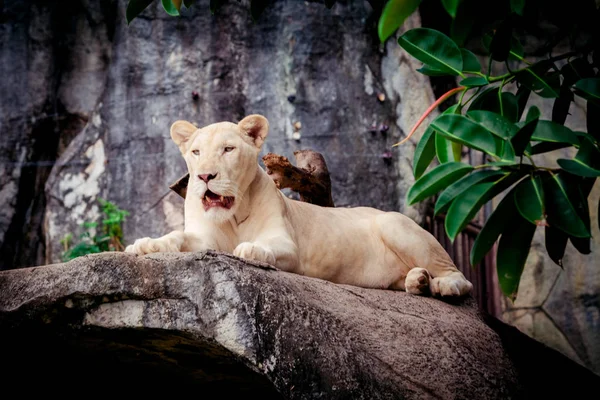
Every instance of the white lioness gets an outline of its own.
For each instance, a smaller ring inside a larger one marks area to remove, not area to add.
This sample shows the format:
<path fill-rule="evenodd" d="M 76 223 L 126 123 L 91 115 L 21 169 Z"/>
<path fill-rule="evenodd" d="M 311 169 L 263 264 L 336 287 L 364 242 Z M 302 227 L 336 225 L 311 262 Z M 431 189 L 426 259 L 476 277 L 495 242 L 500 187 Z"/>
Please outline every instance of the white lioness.
<path fill-rule="evenodd" d="M 158 239 L 144 238 L 127 247 L 125 251 L 141 255 L 156 252 L 184 252 L 210 249 L 230 252 L 239 257 L 265 262 L 285 271 L 361 287 L 399 289 L 415 294 L 430 293 L 443 296 L 460 296 L 470 292 L 473 286 L 454 265 L 449 256 L 434 237 L 406 216 L 396 212 L 385 212 L 371 208 L 327 208 L 289 199 L 284 195 L 257 162 L 260 149 L 268 134 L 268 121 L 261 115 L 250 115 L 237 124 L 221 122 L 199 129 L 187 121 L 176 121 L 171 128 L 171 136 L 185 158 L 190 175 L 185 204 L 185 230 L 172 232 Z"/>

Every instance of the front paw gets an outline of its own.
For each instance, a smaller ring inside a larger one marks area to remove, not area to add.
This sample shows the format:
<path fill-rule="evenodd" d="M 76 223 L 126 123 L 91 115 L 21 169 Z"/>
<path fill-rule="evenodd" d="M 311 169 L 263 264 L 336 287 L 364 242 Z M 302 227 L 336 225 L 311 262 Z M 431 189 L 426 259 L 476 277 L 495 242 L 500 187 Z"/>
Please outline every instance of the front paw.
<path fill-rule="evenodd" d="M 271 265 L 275 266 L 275 256 L 273 251 L 258 244 L 254 243 L 247 242 L 243 242 L 234 249 L 233 254 L 238 257 L 267 263 Z"/>
<path fill-rule="evenodd" d="M 132 253 L 139 255 L 161 252 L 180 252 L 180 247 L 174 240 L 164 239 L 154 239 L 147 237 L 145 238 L 137 239 L 133 245 L 126 246 L 125 252 Z"/>

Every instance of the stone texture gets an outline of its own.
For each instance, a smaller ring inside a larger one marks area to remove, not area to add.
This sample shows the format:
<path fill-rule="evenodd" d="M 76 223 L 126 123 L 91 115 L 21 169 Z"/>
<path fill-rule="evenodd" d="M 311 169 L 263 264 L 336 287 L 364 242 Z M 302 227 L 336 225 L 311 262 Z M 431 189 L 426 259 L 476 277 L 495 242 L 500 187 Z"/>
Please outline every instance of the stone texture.
<path fill-rule="evenodd" d="M 366 290 L 246 265 L 231 256 L 208 253 L 172 254 L 137 257 L 126 254 L 106 254 L 81 258 L 66 264 L 5 272 L 0 275 L 0 320 L 3 330 L 33 329 L 29 323 L 60 327 L 67 324 L 85 336 L 88 332 L 124 330 L 163 330 L 182 333 L 197 340 L 214 343 L 231 357 L 240 357 L 251 370 L 268 378 L 283 396 L 291 398 L 451 398 L 505 398 L 514 395 L 516 379 L 511 363 L 504 354 L 497 335 L 481 321 L 471 300 L 456 307 L 431 298 L 414 297 L 403 292 Z"/>
<path fill-rule="evenodd" d="M 57 157 L 86 124 L 103 91 L 112 46 L 111 41 L 117 3 L 85 0 L 70 3 L 67 8 L 60 2 L 20 1 L 6 0 L 0 6 L 0 74 L 2 78 L 0 85 L 0 129 L 2 136 L 0 147 L 0 201 L 3 206 L 0 215 L 0 269 L 38 264 L 44 262 L 44 216 L 47 200 L 44 191 L 44 186 Z"/>
<path fill-rule="evenodd" d="M 49 394 L 65 390 L 54 383 L 67 376 L 69 389 L 93 385 L 95 393 L 128 392 L 155 394 L 165 389 L 172 391 L 193 386 L 201 393 L 218 390 L 221 396 L 259 395 L 263 398 L 326 399 L 470 399 L 530 398 L 532 394 L 578 394 L 598 384 L 599 378 L 560 355 L 493 319 L 494 329 L 487 326 L 470 297 L 451 304 L 433 298 L 413 296 L 403 292 L 364 289 L 278 271 L 268 265 L 249 263 L 222 252 L 153 254 L 142 258 L 120 252 L 81 257 L 68 263 L 0 272 L 0 351 L 8 370 L 3 376 L 3 391 L 35 382 L 31 390 Z M 542 380 L 528 376 L 532 369 L 542 374 Z M 547 380 L 548 376 L 559 373 L 565 379 Z"/>

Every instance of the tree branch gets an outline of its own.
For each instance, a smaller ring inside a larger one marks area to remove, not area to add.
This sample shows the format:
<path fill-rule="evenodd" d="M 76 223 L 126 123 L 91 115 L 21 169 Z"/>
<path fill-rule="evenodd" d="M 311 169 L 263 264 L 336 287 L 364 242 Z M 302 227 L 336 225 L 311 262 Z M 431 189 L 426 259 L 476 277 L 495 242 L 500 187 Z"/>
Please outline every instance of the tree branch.
<path fill-rule="evenodd" d="M 301 201 L 326 207 L 335 207 L 331 195 L 331 182 L 329 173 L 324 158 L 320 153 L 310 150 L 301 150 L 294 152 L 297 166 L 292 165 L 286 157 L 271 153 L 263 156 L 263 161 L 266 167 L 266 172 L 273 180 L 279 189 L 289 188 L 294 191 L 299 193 Z M 189 178 L 189 174 L 185 174 L 174 183 L 168 187 L 183 198 L 186 197 Z"/>

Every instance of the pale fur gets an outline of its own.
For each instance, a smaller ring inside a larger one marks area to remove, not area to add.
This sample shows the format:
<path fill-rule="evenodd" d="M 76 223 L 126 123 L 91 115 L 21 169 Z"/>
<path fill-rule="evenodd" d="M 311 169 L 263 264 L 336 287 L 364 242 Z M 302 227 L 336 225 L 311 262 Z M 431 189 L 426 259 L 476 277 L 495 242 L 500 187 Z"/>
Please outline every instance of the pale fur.
<path fill-rule="evenodd" d="M 268 133 L 268 121 L 260 115 L 250 115 L 237 124 L 222 122 L 199 129 L 186 121 L 178 121 L 171 127 L 171 136 L 180 149 L 186 161 L 190 175 L 188 190 L 185 202 L 185 231 L 176 231 L 157 239 L 144 238 L 127 247 L 126 251 L 138 254 L 167 251 L 199 251 L 209 249 L 225 251 L 240 257 L 269 263 L 282 270 L 335 282 L 369 288 L 401 289 L 416 294 L 431 292 L 435 295 L 450 296 L 465 295 L 471 291 L 472 285 L 454 265 L 449 256 L 434 237 L 409 218 L 397 212 L 385 212 L 371 208 L 327 208 L 289 199 L 278 190 L 275 184 L 257 162 L 260 149 Z M 205 212 L 201 200 L 208 185 L 197 176 L 214 173 L 217 177 L 207 183 L 213 193 L 236 197 L 232 209 L 212 208 Z M 235 148 L 229 152 L 223 151 L 227 146 Z"/>

